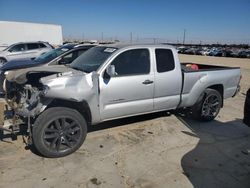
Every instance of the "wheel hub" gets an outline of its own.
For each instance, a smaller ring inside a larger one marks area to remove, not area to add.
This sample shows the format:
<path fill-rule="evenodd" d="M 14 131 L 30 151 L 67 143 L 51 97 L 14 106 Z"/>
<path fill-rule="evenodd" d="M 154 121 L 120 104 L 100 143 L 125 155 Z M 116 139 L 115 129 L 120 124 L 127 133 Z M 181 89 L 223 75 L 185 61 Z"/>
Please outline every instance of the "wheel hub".
<path fill-rule="evenodd" d="M 78 143 L 78 141 L 80 133 L 80 125 L 76 123 L 73 119 L 67 118 L 59 118 L 50 123 L 45 130 L 44 136 L 44 140 L 45 142 L 51 150 L 58 151 L 65 151 L 73 147 L 74 145 Z"/>

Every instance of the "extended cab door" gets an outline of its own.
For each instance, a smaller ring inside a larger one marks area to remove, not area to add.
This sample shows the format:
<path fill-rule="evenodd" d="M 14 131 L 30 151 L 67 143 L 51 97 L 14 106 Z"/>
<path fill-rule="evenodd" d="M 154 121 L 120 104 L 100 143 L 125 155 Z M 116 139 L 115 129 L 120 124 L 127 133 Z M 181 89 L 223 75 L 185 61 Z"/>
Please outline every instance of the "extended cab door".
<path fill-rule="evenodd" d="M 116 76 L 110 77 L 105 74 L 100 79 L 100 109 L 101 119 L 104 120 L 148 112 L 153 110 L 153 103 L 154 81 L 154 76 L 150 60 L 150 54 L 149 49 L 144 48 L 142 49 L 137 49 L 127 50 L 117 55 L 111 63 L 115 68 Z"/>
<path fill-rule="evenodd" d="M 161 48 L 157 48 L 154 50 L 155 54 L 155 79 L 154 77 L 155 82 L 154 103 L 154 110 L 172 109 L 176 108 L 180 101 L 180 96 L 182 84 L 182 74 L 178 57 L 176 53 L 174 54 L 172 50 L 170 49 Z"/>

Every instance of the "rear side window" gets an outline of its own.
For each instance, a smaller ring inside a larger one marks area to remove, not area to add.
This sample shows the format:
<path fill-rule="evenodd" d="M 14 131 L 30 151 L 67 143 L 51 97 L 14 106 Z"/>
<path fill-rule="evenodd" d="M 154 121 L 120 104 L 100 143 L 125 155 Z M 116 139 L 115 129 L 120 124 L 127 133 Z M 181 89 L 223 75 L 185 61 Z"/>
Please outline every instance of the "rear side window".
<path fill-rule="evenodd" d="M 146 49 L 136 49 L 132 50 L 129 50 L 122 53 L 117 56 L 112 63 L 114 66 L 115 64 L 115 70 L 118 76 L 138 75 L 139 74 L 147 74 L 150 72 L 150 68 L 149 51 Z"/>
<path fill-rule="evenodd" d="M 156 60 L 157 72 L 160 73 L 170 71 L 174 69 L 175 68 L 175 64 L 173 54 L 171 50 L 169 49 L 156 49 L 155 52 L 156 56 Z"/>
<path fill-rule="evenodd" d="M 28 43 L 27 46 L 28 50 L 38 49 L 39 47 L 37 43 Z"/>
<path fill-rule="evenodd" d="M 39 43 L 39 47 L 42 48 L 46 48 L 46 45 L 42 43 Z"/>

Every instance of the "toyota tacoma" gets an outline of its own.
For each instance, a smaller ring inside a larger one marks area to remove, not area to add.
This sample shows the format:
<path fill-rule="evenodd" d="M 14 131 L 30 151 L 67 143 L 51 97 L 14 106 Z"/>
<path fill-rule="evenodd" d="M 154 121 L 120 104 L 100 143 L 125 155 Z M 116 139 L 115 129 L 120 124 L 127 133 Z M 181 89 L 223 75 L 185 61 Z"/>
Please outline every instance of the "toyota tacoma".
<path fill-rule="evenodd" d="M 187 108 L 195 118 L 204 121 L 211 121 L 216 117 L 223 106 L 223 99 L 235 96 L 239 89 L 241 74 L 239 68 L 185 63 L 180 64 L 176 48 L 166 45 L 109 45 L 94 47 L 79 57 L 69 65 L 62 65 L 30 68 L 11 71 L 7 74 L 3 85 L 6 95 L 5 99 L 13 114 L 14 124 L 19 120 L 27 125 L 31 142 L 42 155 L 48 157 L 61 157 L 72 153 L 80 147 L 85 140 L 88 125 L 92 125 L 109 120 L 149 113 Z M 6 130 L 6 125 L 1 128 Z"/>

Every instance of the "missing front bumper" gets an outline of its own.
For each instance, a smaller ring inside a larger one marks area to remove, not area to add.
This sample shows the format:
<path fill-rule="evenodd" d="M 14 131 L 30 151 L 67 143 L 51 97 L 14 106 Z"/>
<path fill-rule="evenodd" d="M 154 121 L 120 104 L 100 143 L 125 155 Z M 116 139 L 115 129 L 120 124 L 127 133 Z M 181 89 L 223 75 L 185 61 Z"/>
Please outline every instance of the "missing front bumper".
<path fill-rule="evenodd" d="M 19 131 L 19 126 L 21 123 L 22 122 L 18 119 L 16 117 L 13 112 L 5 101 L 4 99 L 0 99 L 0 130 L 5 131 L 12 133 L 15 133 L 18 129 Z"/>

